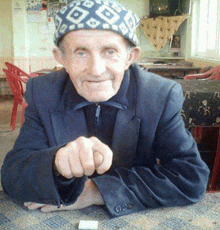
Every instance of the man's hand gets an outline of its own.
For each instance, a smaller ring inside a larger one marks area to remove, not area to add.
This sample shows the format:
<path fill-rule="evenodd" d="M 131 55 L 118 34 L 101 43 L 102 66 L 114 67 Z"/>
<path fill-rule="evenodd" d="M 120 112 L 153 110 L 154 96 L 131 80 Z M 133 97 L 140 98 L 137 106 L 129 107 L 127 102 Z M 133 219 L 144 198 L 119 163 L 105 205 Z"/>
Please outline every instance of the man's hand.
<path fill-rule="evenodd" d="M 77 201 L 73 204 L 68 206 L 61 205 L 59 209 L 56 205 L 50 205 L 42 204 L 31 202 L 25 202 L 24 205 L 26 207 L 30 210 L 34 210 L 39 208 L 42 212 L 48 212 L 64 210 L 75 210 L 85 208 L 92 205 L 103 205 L 105 204 L 97 187 L 94 182 L 90 179 L 88 179 L 85 184 L 84 190 L 83 190 L 82 194 L 78 197 Z"/>
<path fill-rule="evenodd" d="M 84 137 L 80 137 L 75 140 L 69 143 L 64 147 L 60 148 L 57 152 L 55 156 L 55 167 L 58 172 L 63 176 L 69 179 L 73 177 L 81 177 L 85 175 L 88 176 L 92 175 L 96 169 L 98 174 L 102 174 L 106 172 L 111 167 L 112 163 L 113 154 L 110 148 L 95 137 L 86 138 Z"/>

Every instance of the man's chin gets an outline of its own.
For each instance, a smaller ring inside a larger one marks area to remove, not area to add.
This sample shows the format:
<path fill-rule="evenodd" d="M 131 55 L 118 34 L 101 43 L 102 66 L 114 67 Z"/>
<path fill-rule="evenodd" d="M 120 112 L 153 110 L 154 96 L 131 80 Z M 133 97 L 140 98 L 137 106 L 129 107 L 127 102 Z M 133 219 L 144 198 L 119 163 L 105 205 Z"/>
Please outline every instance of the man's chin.
<path fill-rule="evenodd" d="M 87 101 L 96 103 L 100 102 L 104 102 L 107 101 L 115 95 L 115 92 L 114 94 L 112 93 L 103 92 L 101 93 L 96 92 L 98 93 L 88 94 L 90 95 L 85 95 L 83 96 Z"/>

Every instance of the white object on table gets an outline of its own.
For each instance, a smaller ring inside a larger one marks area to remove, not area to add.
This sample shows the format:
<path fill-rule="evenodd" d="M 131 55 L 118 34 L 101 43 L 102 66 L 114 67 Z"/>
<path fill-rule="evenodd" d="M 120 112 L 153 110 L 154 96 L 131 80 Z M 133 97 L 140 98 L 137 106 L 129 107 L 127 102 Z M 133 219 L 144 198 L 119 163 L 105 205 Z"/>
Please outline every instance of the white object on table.
<path fill-rule="evenodd" d="M 92 230 L 91 229 L 95 230 L 98 229 L 98 221 L 94 221 L 84 220 L 80 220 L 79 224 L 78 229 L 88 229 Z"/>

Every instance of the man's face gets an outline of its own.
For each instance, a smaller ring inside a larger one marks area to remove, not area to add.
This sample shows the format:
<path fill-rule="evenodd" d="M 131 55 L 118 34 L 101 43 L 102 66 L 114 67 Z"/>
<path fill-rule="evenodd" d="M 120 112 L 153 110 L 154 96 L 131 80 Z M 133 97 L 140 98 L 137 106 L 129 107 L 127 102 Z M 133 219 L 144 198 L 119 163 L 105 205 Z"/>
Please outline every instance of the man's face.
<path fill-rule="evenodd" d="M 69 74 L 70 78 L 79 94 L 90 102 L 97 102 L 106 101 L 115 95 L 118 91 L 122 82 L 125 70 L 127 69 L 131 63 L 129 60 L 130 52 L 126 46 L 126 40 L 121 36 L 111 31 L 91 30 L 78 30 L 66 34 L 62 41 L 62 45 L 65 52 L 64 56 L 61 57 L 61 63 Z"/>

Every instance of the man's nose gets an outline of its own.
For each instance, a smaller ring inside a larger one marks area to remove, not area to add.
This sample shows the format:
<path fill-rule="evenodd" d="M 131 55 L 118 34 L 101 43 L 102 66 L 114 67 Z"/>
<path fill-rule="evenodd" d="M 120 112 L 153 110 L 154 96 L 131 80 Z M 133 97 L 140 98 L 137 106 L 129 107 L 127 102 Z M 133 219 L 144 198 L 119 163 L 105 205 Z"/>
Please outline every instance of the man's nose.
<path fill-rule="evenodd" d="M 91 57 L 89 65 L 90 73 L 91 75 L 96 76 L 101 76 L 106 70 L 106 63 L 104 59 L 99 55 L 93 55 L 95 56 Z"/>

